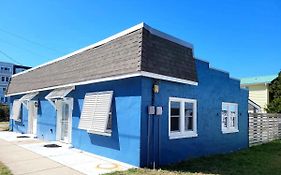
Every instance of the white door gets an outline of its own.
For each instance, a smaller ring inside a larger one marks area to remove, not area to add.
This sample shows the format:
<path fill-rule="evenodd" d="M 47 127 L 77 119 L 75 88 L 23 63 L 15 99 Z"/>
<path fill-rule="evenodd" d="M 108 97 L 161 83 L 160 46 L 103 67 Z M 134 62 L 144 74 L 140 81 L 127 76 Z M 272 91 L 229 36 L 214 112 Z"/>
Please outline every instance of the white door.
<path fill-rule="evenodd" d="M 68 143 L 71 143 L 72 127 L 72 114 L 73 102 L 72 98 L 68 98 L 64 99 L 61 99 L 57 100 L 56 104 L 57 110 L 57 140 Z"/>
<path fill-rule="evenodd" d="M 28 104 L 28 111 L 29 121 L 29 125 L 28 129 L 30 134 L 32 134 L 36 135 L 37 133 L 37 123 L 38 107 L 38 102 L 36 101 L 29 101 Z"/>

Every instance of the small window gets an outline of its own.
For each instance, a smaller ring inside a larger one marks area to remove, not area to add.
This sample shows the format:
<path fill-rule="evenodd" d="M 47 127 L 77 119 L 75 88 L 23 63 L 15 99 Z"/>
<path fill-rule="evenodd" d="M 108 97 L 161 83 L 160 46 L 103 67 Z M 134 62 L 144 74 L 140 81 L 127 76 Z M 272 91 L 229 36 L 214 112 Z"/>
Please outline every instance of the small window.
<path fill-rule="evenodd" d="M 2 80 L 3 83 L 5 81 L 5 77 L 2 77 L 1 81 Z"/>
<path fill-rule="evenodd" d="M 239 132 L 238 127 L 238 104 L 236 103 L 229 103 L 223 102 L 222 105 L 221 118 L 222 116 L 222 132 L 224 133 L 228 133 Z"/>
<path fill-rule="evenodd" d="M 193 99 L 188 99 L 180 98 L 170 97 L 169 102 L 169 135 L 170 139 L 184 138 L 191 137 L 196 137 L 197 135 L 197 101 Z"/>
<path fill-rule="evenodd" d="M 6 82 L 9 82 L 9 77 L 6 77 Z"/>

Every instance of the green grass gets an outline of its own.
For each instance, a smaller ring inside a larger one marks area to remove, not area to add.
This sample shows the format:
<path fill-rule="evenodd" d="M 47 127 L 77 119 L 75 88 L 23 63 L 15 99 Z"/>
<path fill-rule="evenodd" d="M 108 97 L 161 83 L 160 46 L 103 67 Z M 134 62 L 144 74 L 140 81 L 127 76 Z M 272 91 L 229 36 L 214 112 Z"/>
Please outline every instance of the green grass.
<path fill-rule="evenodd" d="M 8 168 L 0 162 L 0 175 L 12 175 L 12 174 Z"/>
<path fill-rule="evenodd" d="M 281 140 L 277 140 L 266 144 L 257 146 L 244 150 L 228 154 L 205 157 L 182 162 L 181 163 L 165 167 L 158 170 L 140 169 L 133 169 L 123 172 L 119 172 L 111 173 L 111 175 L 138 175 L 142 174 L 155 175 L 174 175 L 178 174 L 183 175 L 193 175 L 198 174 L 202 175 L 209 174 L 232 175 L 281 175 Z"/>

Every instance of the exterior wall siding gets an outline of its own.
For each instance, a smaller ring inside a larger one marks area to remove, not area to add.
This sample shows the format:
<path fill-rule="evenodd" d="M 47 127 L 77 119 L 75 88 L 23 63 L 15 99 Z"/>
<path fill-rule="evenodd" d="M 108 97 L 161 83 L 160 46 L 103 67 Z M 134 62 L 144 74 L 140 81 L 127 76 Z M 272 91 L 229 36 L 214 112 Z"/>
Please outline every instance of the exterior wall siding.
<path fill-rule="evenodd" d="M 76 148 L 90 152 L 98 155 L 103 156 L 137 166 L 140 166 L 140 142 L 141 96 L 141 92 L 140 88 L 141 78 L 133 78 L 116 81 L 106 82 L 81 86 L 77 86 L 67 97 L 74 97 L 74 103 L 72 117 L 72 145 Z M 113 108 L 112 125 L 112 134 L 110 137 L 97 135 L 88 133 L 84 130 L 78 129 L 78 126 L 83 105 L 83 101 L 85 94 L 89 92 L 107 91 L 112 89 L 114 92 L 112 110 Z M 56 139 L 56 109 L 44 98 L 50 91 L 47 92 L 42 92 L 36 97 L 39 101 L 38 122 L 37 134 L 39 139 L 51 141 Z M 24 106 L 23 108 L 23 122 L 16 122 L 11 119 L 11 129 L 16 132 L 27 133 L 28 123 L 28 113 Z M 19 96 L 12 98 L 12 100 L 21 98 Z"/>
<path fill-rule="evenodd" d="M 262 84 L 260 85 L 254 85 L 248 86 L 249 92 L 249 99 L 250 99 L 256 103 L 262 108 L 262 112 L 266 112 L 265 109 L 269 101 L 269 98 L 268 85 Z"/>
<path fill-rule="evenodd" d="M 159 82 L 160 93 L 155 94 L 154 105 L 163 107 L 163 115 L 159 117 L 156 116 L 152 117 L 150 122 L 148 122 L 147 106 L 152 105 L 152 90 L 153 80 L 147 78 L 143 78 L 142 85 L 142 134 L 141 147 L 142 149 L 141 158 L 144 167 L 148 162 L 151 167 L 155 159 L 156 164 L 163 165 L 177 162 L 194 157 L 218 153 L 225 153 L 248 147 L 248 123 L 247 106 L 248 92 L 240 88 L 240 82 L 236 80 L 230 79 L 228 74 L 212 69 L 210 69 L 208 63 L 202 61 L 196 60 L 196 65 L 198 77 L 199 85 L 195 86 L 181 84 L 164 81 Z M 170 140 L 168 134 L 168 105 L 169 97 L 175 97 L 195 99 L 197 100 L 197 129 L 198 137 L 190 138 L 174 139 Z M 237 133 L 223 134 L 221 130 L 221 110 L 222 102 L 229 102 L 238 103 L 239 107 L 238 112 L 239 132 Z M 152 146 L 147 147 L 148 141 L 148 136 L 150 136 L 149 143 Z"/>

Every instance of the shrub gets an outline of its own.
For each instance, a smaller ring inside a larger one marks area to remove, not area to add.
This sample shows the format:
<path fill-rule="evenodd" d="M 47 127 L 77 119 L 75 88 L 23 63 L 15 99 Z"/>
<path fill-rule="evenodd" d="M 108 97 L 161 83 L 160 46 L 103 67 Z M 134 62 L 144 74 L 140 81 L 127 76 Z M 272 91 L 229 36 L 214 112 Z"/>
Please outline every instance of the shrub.
<path fill-rule="evenodd" d="M 0 104 L 0 121 L 9 121 L 9 107 L 6 105 L 4 105 Z"/>

